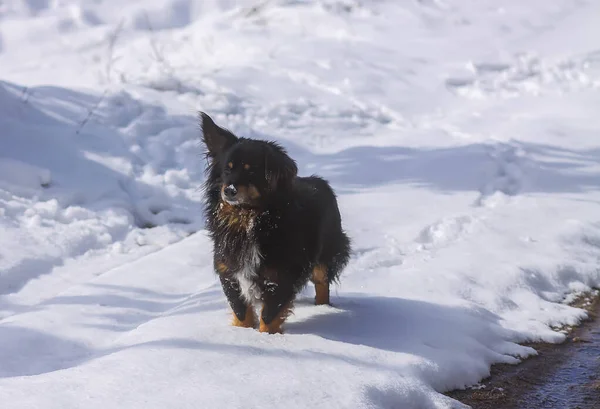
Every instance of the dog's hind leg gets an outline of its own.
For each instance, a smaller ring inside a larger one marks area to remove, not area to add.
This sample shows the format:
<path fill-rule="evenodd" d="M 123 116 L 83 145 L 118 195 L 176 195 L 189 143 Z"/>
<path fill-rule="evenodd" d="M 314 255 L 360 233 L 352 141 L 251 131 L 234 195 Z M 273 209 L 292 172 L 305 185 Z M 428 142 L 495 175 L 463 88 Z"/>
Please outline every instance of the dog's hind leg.
<path fill-rule="evenodd" d="M 326 267 L 322 264 L 317 264 L 313 269 L 312 273 L 311 280 L 315 286 L 315 290 L 316 294 L 315 299 L 315 305 L 322 305 L 330 303 L 329 292 L 329 281 L 327 275 L 327 271 Z"/>

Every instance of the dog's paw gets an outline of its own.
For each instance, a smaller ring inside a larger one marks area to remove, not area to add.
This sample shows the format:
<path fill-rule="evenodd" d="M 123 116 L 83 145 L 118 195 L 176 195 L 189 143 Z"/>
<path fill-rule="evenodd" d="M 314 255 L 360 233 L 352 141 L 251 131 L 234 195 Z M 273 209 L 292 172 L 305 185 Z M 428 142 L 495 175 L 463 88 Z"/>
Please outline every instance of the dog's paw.
<path fill-rule="evenodd" d="M 235 313 L 231 314 L 233 315 L 232 326 L 238 327 L 249 328 L 254 328 L 255 326 L 255 318 L 254 313 L 251 308 L 248 308 L 244 320 L 240 320 L 236 315 Z"/>
<path fill-rule="evenodd" d="M 283 331 L 280 325 L 274 325 L 274 323 L 273 323 L 269 325 L 266 324 L 261 320 L 259 328 L 259 332 L 263 333 L 276 334 L 283 334 Z"/>

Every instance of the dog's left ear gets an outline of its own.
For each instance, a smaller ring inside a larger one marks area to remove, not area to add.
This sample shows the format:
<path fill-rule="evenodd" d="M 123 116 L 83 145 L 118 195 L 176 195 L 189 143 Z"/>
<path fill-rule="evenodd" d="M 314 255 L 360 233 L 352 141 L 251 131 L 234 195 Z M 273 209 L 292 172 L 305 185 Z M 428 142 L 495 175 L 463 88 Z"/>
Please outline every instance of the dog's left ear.
<path fill-rule="evenodd" d="M 226 150 L 237 142 L 238 138 L 231 132 L 216 125 L 210 116 L 203 112 L 199 112 L 199 116 L 203 133 L 203 140 L 208 150 L 208 156 L 213 158 Z"/>
<path fill-rule="evenodd" d="M 297 176 L 297 171 L 298 171 L 296 163 L 287 153 L 284 148 L 274 142 L 270 142 L 265 159 L 265 168 L 266 178 L 272 190 L 285 186 L 291 186 L 295 177 Z"/>

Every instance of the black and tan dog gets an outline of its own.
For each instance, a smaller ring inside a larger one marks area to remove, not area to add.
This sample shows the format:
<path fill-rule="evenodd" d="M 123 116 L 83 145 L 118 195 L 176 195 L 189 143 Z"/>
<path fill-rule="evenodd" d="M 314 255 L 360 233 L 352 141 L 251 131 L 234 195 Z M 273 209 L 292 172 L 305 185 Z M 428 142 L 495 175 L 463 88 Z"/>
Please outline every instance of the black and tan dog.
<path fill-rule="evenodd" d="M 329 285 L 336 280 L 349 259 L 350 243 L 342 228 L 336 197 L 328 183 L 319 177 L 298 177 L 296 164 L 281 146 L 273 142 L 238 137 L 215 124 L 207 114 L 201 112 L 200 117 L 208 159 L 207 178 L 205 187 L 207 226 L 214 243 L 214 266 L 233 312 L 233 326 L 254 327 L 256 322 L 254 307 L 261 305 L 259 331 L 280 334 L 281 326 L 291 310 L 295 295 L 311 280 L 316 288 L 316 304 L 329 304 Z"/>

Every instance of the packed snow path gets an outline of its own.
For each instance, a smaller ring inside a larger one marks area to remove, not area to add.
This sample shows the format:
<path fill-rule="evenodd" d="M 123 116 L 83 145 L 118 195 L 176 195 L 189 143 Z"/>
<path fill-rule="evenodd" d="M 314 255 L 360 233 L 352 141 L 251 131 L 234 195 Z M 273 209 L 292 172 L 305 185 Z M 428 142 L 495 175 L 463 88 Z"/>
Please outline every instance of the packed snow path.
<path fill-rule="evenodd" d="M 596 116 L 600 105 L 600 5 L 592 1 L 519 2 L 350 0 L 260 1 L 193 0 L 32 2 L 14 0 L 0 4 L 0 403 L 10 409 L 43 408 L 461 408 L 440 392 L 476 384 L 495 362 L 515 363 L 536 351 L 517 344 L 530 340 L 562 341 L 560 326 L 581 321 L 585 312 L 566 305 L 579 293 L 600 285 L 600 119 Z M 329 307 L 311 305 L 313 290 L 307 288 L 281 336 L 227 326 L 231 316 L 211 266 L 211 245 L 203 229 L 201 186 L 204 165 L 195 114 L 200 108 L 240 135 L 278 139 L 298 162 L 301 175 L 316 173 L 330 179 L 338 194 L 344 223 L 353 240 L 354 254 Z"/>

